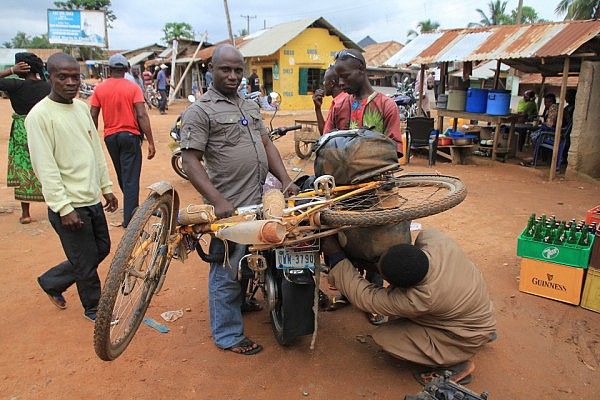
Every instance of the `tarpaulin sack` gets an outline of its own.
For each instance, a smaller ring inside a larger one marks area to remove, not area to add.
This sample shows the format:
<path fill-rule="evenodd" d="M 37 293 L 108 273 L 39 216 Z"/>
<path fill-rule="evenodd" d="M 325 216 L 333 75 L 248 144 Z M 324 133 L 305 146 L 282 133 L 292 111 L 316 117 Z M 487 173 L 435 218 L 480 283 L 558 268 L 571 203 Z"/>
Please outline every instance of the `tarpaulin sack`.
<path fill-rule="evenodd" d="M 315 176 L 330 175 L 334 177 L 336 185 L 341 185 L 354 183 L 371 178 L 377 174 L 399 168 L 398 159 L 395 142 L 379 132 L 363 129 L 355 129 L 353 130 L 337 131 L 323 136 L 316 144 L 316 157 L 314 166 Z"/>

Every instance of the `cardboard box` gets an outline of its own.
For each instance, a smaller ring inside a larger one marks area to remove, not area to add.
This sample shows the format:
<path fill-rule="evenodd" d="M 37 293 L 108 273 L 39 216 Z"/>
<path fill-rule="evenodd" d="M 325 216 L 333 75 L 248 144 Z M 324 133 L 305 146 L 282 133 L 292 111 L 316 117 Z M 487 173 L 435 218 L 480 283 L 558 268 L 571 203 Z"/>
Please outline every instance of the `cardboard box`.
<path fill-rule="evenodd" d="M 523 292 L 545 297 L 575 305 L 579 305 L 581 297 L 582 287 L 585 269 L 572 267 L 526 258 L 522 258 L 520 275 L 519 290 Z"/>
<path fill-rule="evenodd" d="M 600 269 L 589 268 L 587 274 L 584 288 L 581 303 L 581 307 L 600 313 Z"/>

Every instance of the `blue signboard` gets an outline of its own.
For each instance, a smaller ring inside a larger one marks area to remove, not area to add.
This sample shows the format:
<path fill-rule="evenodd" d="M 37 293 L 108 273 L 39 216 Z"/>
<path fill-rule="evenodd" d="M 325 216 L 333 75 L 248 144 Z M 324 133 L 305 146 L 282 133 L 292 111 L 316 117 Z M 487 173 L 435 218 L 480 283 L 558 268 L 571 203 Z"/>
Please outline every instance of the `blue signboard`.
<path fill-rule="evenodd" d="M 71 45 L 107 47 L 105 12 L 101 11 L 75 10 L 48 10 L 48 38 L 50 43 L 54 43 Z"/>

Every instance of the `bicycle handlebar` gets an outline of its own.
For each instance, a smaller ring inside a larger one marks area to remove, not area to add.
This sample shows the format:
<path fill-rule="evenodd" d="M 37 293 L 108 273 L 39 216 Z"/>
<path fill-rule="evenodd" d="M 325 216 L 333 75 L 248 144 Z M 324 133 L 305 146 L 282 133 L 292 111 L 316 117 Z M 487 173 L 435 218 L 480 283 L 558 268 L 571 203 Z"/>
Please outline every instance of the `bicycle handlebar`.
<path fill-rule="evenodd" d="M 300 125 L 293 125 L 295 126 L 287 127 L 282 127 L 274 129 L 270 134 L 270 138 L 276 139 L 286 135 L 288 132 L 301 129 L 303 127 Z"/>

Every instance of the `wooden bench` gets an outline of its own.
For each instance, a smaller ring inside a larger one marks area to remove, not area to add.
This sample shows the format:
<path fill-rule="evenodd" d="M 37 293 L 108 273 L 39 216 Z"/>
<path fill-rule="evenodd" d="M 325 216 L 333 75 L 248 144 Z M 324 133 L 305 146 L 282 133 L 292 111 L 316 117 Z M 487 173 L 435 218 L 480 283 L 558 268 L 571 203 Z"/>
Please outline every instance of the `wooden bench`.
<path fill-rule="evenodd" d="M 437 145 L 437 154 L 449 160 L 454 164 L 459 164 L 464 165 L 467 157 L 468 153 L 470 154 L 469 148 L 476 146 L 472 144 L 470 145 Z M 449 154 L 440 150 L 443 149 L 449 149 Z"/>

